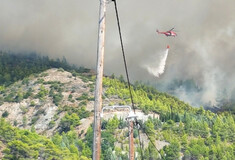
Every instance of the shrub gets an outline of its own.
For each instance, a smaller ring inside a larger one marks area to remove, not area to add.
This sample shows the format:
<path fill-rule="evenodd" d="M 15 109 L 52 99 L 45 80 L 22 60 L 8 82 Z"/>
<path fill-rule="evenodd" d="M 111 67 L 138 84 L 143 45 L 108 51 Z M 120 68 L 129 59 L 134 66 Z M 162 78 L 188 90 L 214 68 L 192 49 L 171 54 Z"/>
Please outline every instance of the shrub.
<path fill-rule="evenodd" d="M 80 120 L 77 114 L 73 113 L 70 115 L 66 113 L 65 115 L 61 120 L 60 124 L 61 128 L 61 132 L 67 132 L 73 127 L 75 127 L 79 125 L 80 124 Z"/>
<path fill-rule="evenodd" d="M 35 106 L 37 104 L 33 101 L 31 101 L 30 104 L 30 106 Z"/>
<path fill-rule="evenodd" d="M 33 95 L 33 89 L 31 88 L 30 87 L 26 93 L 24 93 L 23 98 L 26 99 L 31 96 Z"/>
<path fill-rule="evenodd" d="M 31 121 L 31 125 L 35 124 L 40 117 L 38 116 L 34 116 Z"/>
<path fill-rule="evenodd" d="M 13 125 L 16 126 L 18 125 L 17 119 L 16 121 L 15 119 Z"/>
<path fill-rule="evenodd" d="M 23 116 L 22 123 L 23 123 L 23 127 L 26 127 L 27 123 L 27 119 L 26 116 Z"/>
<path fill-rule="evenodd" d="M 44 79 L 40 78 L 36 80 L 38 81 L 35 82 L 35 84 L 39 83 L 37 84 L 42 84 L 44 81 Z"/>
<path fill-rule="evenodd" d="M 38 115 L 44 114 L 45 115 L 46 114 L 45 109 L 40 109 L 36 112 L 35 116 L 40 116 Z"/>
<path fill-rule="evenodd" d="M 85 101 L 83 101 L 79 103 L 79 106 L 86 106 L 87 104 L 87 102 Z"/>
<path fill-rule="evenodd" d="M 60 93 L 56 94 L 54 94 L 53 97 L 53 102 L 57 107 L 62 99 L 63 99 L 63 95 Z"/>
<path fill-rule="evenodd" d="M 48 76 L 48 73 L 41 73 L 41 77 L 45 77 Z"/>
<path fill-rule="evenodd" d="M 59 68 L 58 71 L 60 72 L 64 72 L 64 69 L 63 68 Z"/>
<path fill-rule="evenodd" d="M 24 78 L 22 81 L 23 86 L 25 83 L 28 87 L 29 82 L 29 78 Z"/>
<path fill-rule="evenodd" d="M 20 108 L 23 114 L 27 113 L 29 109 L 30 108 L 28 108 L 25 106 L 20 106 Z"/>
<path fill-rule="evenodd" d="M 40 87 L 40 91 L 38 93 L 35 97 L 35 98 L 39 98 L 42 99 L 48 94 L 48 90 L 42 85 Z"/>
<path fill-rule="evenodd" d="M 55 125 L 55 120 L 54 122 L 53 120 L 49 122 L 49 129 L 53 128 Z"/>
<path fill-rule="evenodd" d="M 88 98 L 88 94 L 87 93 L 83 93 L 80 97 L 76 98 L 76 100 L 87 100 Z"/>
<path fill-rule="evenodd" d="M 9 113 L 8 111 L 4 111 L 6 112 L 2 113 L 2 117 L 4 118 L 8 117 Z"/>

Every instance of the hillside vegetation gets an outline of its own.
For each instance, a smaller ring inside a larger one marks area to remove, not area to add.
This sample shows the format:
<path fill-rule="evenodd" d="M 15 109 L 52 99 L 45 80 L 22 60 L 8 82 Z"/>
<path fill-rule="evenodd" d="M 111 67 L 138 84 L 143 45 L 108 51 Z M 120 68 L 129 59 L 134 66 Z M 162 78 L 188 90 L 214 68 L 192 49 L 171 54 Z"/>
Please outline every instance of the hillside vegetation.
<path fill-rule="evenodd" d="M 22 55 L 7 54 L 1 52 L 0 57 L 1 64 L 0 69 L 1 73 L 0 96 L 0 114 L 2 117 L 0 121 L 0 159 L 80 159 L 82 160 L 91 159 L 92 155 L 92 140 L 93 136 L 92 125 L 94 97 L 94 82 L 95 78 L 89 69 L 73 67 L 67 64 L 66 60 L 52 60 L 35 55 Z M 143 84 L 139 82 L 135 82 L 131 87 L 136 109 L 141 110 L 146 114 L 156 114 L 160 115 L 160 119 L 156 117 L 150 117 L 146 120 L 142 120 L 139 116 L 139 126 L 134 129 L 135 144 L 136 152 L 136 158 L 140 160 L 143 153 L 143 159 L 164 159 L 168 160 L 185 159 L 192 160 L 197 159 L 226 160 L 235 159 L 235 128 L 234 115 L 228 112 L 222 112 L 218 114 L 203 109 L 203 107 L 195 108 L 174 97 L 164 93 L 159 92 L 154 88 Z M 124 160 L 128 159 L 128 125 L 125 119 L 116 117 L 102 120 L 102 159 L 112 160 Z M 122 76 L 118 77 L 112 76 L 103 78 L 104 91 L 103 98 L 103 105 L 131 105 L 131 101 L 127 84 Z M 137 135 L 140 134 L 140 142 Z M 14 61 L 19 56 L 18 60 Z"/>
<path fill-rule="evenodd" d="M 21 80 L 26 77 L 32 74 L 40 73 L 41 72 L 51 68 L 63 68 L 64 70 L 75 71 L 81 73 L 90 71 L 89 70 L 82 67 L 78 68 L 74 66 L 70 66 L 64 57 L 62 60 L 58 59 L 55 60 L 51 59 L 50 60 L 48 56 L 41 56 L 34 53 L 24 54 L 18 54 L 8 53 L 1 51 L 0 52 L 0 85 L 4 85 L 7 86 L 18 80 Z"/>

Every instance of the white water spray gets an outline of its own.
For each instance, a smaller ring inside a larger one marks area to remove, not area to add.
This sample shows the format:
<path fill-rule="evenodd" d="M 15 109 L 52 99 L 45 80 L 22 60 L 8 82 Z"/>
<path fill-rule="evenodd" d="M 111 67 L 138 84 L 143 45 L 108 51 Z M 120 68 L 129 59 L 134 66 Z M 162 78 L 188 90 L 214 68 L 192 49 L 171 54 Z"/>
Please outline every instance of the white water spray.
<path fill-rule="evenodd" d="M 168 54 L 169 48 L 169 46 L 167 46 L 167 48 L 164 54 L 162 55 L 161 55 L 159 64 L 158 65 L 154 64 L 156 65 L 147 65 L 145 66 L 148 72 L 156 77 L 158 77 L 162 74 L 164 73 L 166 62 Z"/>

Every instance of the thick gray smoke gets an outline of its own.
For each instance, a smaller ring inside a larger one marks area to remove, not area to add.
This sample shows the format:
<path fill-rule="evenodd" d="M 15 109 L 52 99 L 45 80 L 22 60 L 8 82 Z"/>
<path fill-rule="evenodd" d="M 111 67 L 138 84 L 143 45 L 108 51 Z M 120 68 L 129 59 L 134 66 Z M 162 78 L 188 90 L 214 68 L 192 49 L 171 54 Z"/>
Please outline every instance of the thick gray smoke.
<path fill-rule="evenodd" d="M 167 85 L 172 83 L 176 78 L 185 81 L 189 79 L 194 81 L 200 90 L 195 99 L 192 99 L 194 93 L 188 92 L 184 87 L 177 90 L 178 95 L 191 103 L 193 101 L 205 103 L 210 102 L 216 105 L 216 99 L 219 92 L 225 89 L 229 97 L 235 85 L 234 81 L 235 77 L 234 71 L 235 65 L 235 47 L 234 43 L 235 37 L 235 0 L 229 0 L 225 1 L 217 0 L 151 0 L 146 1 L 126 0 L 117 0 L 120 16 L 123 38 L 131 80 L 140 80 L 154 84 L 162 84 L 161 87 L 167 91 Z M 36 0 L 22 0 L 18 1 L 10 0 L 0 0 L 0 50 L 20 52 L 25 51 L 29 52 L 33 51 L 53 57 L 60 57 L 65 56 L 69 62 L 91 68 L 95 68 L 96 62 L 97 39 L 99 4 L 99 0 L 71 0 L 67 1 L 61 0 L 42 1 Z M 109 3 L 107 6 L 107 23 L 105 59 L 105 74 L 124 74 L 123 64 L 113 4 Z M 150 63 L 149 58 L 164 49 L 168 43 L 171 47 L 171 52 L 168 57 L 165 73 L 158 79 L 150 75 L 141 65 Z M 170 29 L 176 27 L 178 36 L 175 38 L 155 34 L 156 29 L 162 31 Z"/>

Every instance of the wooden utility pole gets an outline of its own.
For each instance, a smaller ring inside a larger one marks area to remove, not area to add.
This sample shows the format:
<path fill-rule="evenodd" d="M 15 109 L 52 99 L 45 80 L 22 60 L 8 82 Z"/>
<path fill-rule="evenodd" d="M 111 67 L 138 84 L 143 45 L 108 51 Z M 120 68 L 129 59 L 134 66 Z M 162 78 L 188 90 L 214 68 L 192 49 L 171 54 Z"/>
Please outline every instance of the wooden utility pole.
<path fill-rule="evenodd" d="M 127 118 L 129 122 L 129 160 L 134 160 L 135 156 L 134 147 L 134 136 L 133 132 L 134 128 L 134 121 L 135 121 L 137 117 L 135 113 L 131 111 L 129 114 L 129 116 Z"/>
<path fill-rule="evenodd" d="M 97 69 L 96 76 L 95 94 L 94 113 L 93 140 L 93 160 L 100 160 L 101 148 L 101 119 L 100 115 L 102 107 L 102 84 L 103 72 L 104 52 L 105 31 L 105 27 L 106 7 L 106 0 L 100 0 L 99 22 L 98 36 L 97 57 L 97 66 L 96 71 Z"/>

